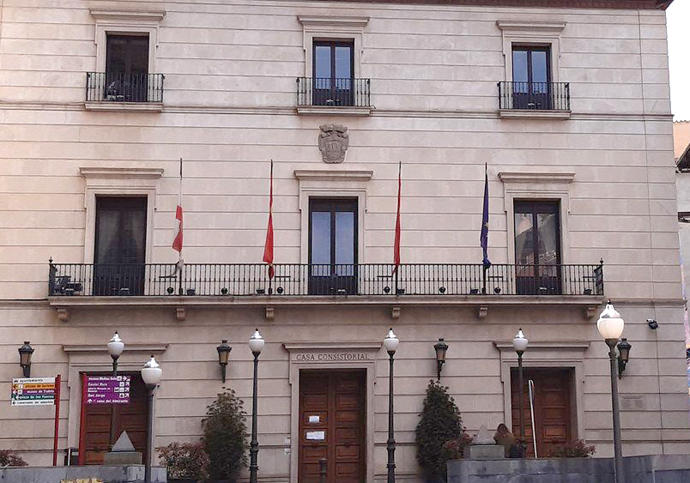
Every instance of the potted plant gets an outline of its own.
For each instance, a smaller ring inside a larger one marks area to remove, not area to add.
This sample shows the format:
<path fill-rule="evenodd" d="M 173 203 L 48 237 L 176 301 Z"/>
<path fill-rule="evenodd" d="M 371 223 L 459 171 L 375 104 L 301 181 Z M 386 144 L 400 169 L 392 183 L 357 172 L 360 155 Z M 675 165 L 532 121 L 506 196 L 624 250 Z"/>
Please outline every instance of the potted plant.
<path fill-rule="evenodd" d="M 29 466 L 26 462 L 12 450 L 0 450 L 0 467 L 18 467 Z"/>
<path fill-rule="evenodd" d="M 553 458 L 578 458 L 589 457 L 595 453 L 596 449 L 594 445 L 587 445 L 583 439 L 577 439 L 561 445 L 557 445 L 551 448 L 548 452 L 548 457 Z"/>
<path fill-rule="evenodd" d="M 247 466 L 247 442 L 246 413 L 243 408 L 243 402 L 238 398 L 233 390 L 226 391 L 218 395 L 215 401 L 208 406 L 206 416 L 202 421 L 203 434 L 202 443 L 208 458 L 207 473 L 211 481 L 235 482 L 241 470 Z"/>
<path fill-rule="evenodd" d="M 424 473 L 427 482 L 444 482 L 446 478 L 446 463 L 454 454 L 450 448 L 454 447 L 456 453 L 462 450 L 469 442 L 467 438 L 463 438 L 464 431 L 460 414 L 453 398 L 448 392 L 448 388 L 433 380 L 428 384 L 420 420 L 416 428 L 417 460 Z M 455 443 L 448 443 L 449 447 L 444 450 L 444 443 L 455 440 Z"/>
<path fill-rule="evenodd" d="M 166 466 L 168 482 L 176 482 L 180 483 L 184 482 L 191 483 L 207 477 L 206 468 L 208 464 L 208 457 L 201 442 L 193 443 L 180 443 L 174 442 L 164 447 L 157 448 L 162 463 Z"/>

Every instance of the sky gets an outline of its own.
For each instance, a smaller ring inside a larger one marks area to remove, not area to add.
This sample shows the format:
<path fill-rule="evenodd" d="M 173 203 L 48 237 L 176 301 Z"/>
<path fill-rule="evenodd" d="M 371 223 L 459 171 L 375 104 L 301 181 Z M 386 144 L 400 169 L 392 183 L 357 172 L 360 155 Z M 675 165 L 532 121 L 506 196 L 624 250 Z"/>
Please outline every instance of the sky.
<path fill-rule="evenodd" d="M 667 19 L 671 97 L 671 108 L 675 120 L 690 120 L 690 0 L 675 0 L 667 10 Z"/>

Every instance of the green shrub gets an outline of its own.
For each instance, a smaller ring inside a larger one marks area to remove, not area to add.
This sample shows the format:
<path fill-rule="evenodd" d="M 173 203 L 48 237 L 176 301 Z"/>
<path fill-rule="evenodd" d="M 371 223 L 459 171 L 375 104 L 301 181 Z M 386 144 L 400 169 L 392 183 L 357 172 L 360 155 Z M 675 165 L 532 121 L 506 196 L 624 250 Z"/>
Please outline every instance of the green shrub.
<path fill-rule="evenodd" d="M 420 420 L 416 428 L 417 461 L 427 477 L 431 479 L 443 479 L 446 475 L 446 463 L 452 454 L 448 447 L 444 452 L 443 447 L 446 442 L 453 440 L 460 440 L 454 445 L 463 450 L 467 440 L 462 438 L 464 430 L 460 414 L 453 398 L 448 394 L 448 388 L 433 380 L 428 385 Z"/>
<path fill-rule="evenodd" d="M 216 400 L 207 407 L 206 417 L 202 421 L 203 434 L 202 443 L 209 459 L 207 470 L 210 479 L 222 479 L 235 480 L 242 469 L 247 466 L 247 442 L 246 413 L 243 408 L 243 403 L 236 395 L 233 389 L 219 394 Z"/>
<path fill-rule="evenodd" d="M 157 448 L 162 463 L 166 466 L 168 479 L 192 479 L 197 480 L 206 478 L 207 474 L 206 469 L 209 459 L 201 443 L 180 443 L 174 442 L 164 447 Z"/>
<path fill-rule="evenodd" d="M 588 445 L 581 439 L 571 441 L 565 444 L 552 447 L 548 453 L 548 457 L 555 458 L 569 458 L 588 457 L 594 454 L 596 450 L 595 445 Z"/>
<path fill-rule="evenodd" d="M 0 450 L 0 467 L 8 467 L 6 466 L 18 467 L 29 466 L 26 462 L 12 450 Z"/>

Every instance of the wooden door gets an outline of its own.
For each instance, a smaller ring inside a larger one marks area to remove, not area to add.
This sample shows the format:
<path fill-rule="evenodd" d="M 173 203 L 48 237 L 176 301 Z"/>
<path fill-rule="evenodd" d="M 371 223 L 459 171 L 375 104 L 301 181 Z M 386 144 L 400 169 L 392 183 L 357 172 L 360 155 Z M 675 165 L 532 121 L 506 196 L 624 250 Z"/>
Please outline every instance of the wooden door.
<path fill-rule="evenodd" d="M 147 425 L 147 390 L 139 373 L 121 373 L 131 376 L 130 397 L 130 404 L 85 404 L 80 435 L 80 446 L 85 454 L 80 456 L 80 464 L 102 464 L 105 453 L 109 451 L 123 431 L 126 431 L 136 450 L 142 453 L 142 462 L 146 460 Z M 94 375 L 108 375 L 105 373 L 90 373 Z"/>
<path fill-rule="evenodd" d="M 302 371 L 300 375 L 300 418 L 299 481 L 305 483 L 320 483 L 321 460 L 325 460 L 326 479 L 328 483 L 357 483 L 365 481 L 365 401 L 366 397 L 365 384 L 365 370 L 345 371 Z"/>
<path fill-rule="evenodd" d="M 524 373 L 524 394 L 523 404 L 527 451 L 527 457 L 534 457 L 534 451 L 528 390 L 528 381 L 532 380 L 534 384 L 534 427 L 537 438 L 537 449 L 539 457 L 547 457 L 551 449 L 555 446 L 564 444 L 574 438 L 571 396 L 572 379 L 573 375 L 571 369 L 549 369 L 525 368 Z M 518 371 L 514 367 L 511 372 L 512 399 L 512 427 L 513 433 L 517 438 L 520 434 L 519 419 L 519 394 Z"/>

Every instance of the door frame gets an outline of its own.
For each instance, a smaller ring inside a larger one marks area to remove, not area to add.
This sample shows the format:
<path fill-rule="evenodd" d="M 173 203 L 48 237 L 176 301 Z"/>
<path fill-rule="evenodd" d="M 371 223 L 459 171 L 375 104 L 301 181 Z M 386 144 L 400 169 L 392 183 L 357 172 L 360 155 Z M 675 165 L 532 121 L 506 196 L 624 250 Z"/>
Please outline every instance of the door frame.
<path fill-rule="evenodd" d="M 290 445 L 290 482 L 298 482 L 299 458 L 299 438 L 300 406 L 299 377 L 300 371 L 304 369 L 317 370 L 338 370 L 345 371 L 353 369 L 365 369 L 365 419 L 366 423 L 365 450 L 366 481 L 374 481 L 375 470 L 374 457 L 374 402 L 375 396 L 374 387 L 376 376 L 376 362 L 380 355 L 382 343 L 378 342 L 370 343 L 363 342 L 323 343 L 302 342 L 304 343 L 287 343 L 283 344 L 289 355 L 289 383 L 291 387 Z M 329 359 L 329 354 L 346 354 L 345 360 L 335 360 Z"/>
<path fill-rule="evenodd" d="M 585 381 L 584 368 L 584 353 L 589 347 L 590 343 L 586 341 L 573 341 L 569 342 L 530 342 L 528 356 L 523 358 L 523 367 L 530 368 L 541 368 L 570 369 L 573 374 L 570 391 L 571 397 L 571 426 L 573 439 L 581 438 L 584 434 L 584 385 Z M 511 368 L 518 368 L 517 356 L 511 342 L 502 341 L 493 343 L 500 353 L 501 371 L 500 377 L 503 387 L 504 405 L 504 422 L 510 429 L 512 426 L 511 395 Z"/>

